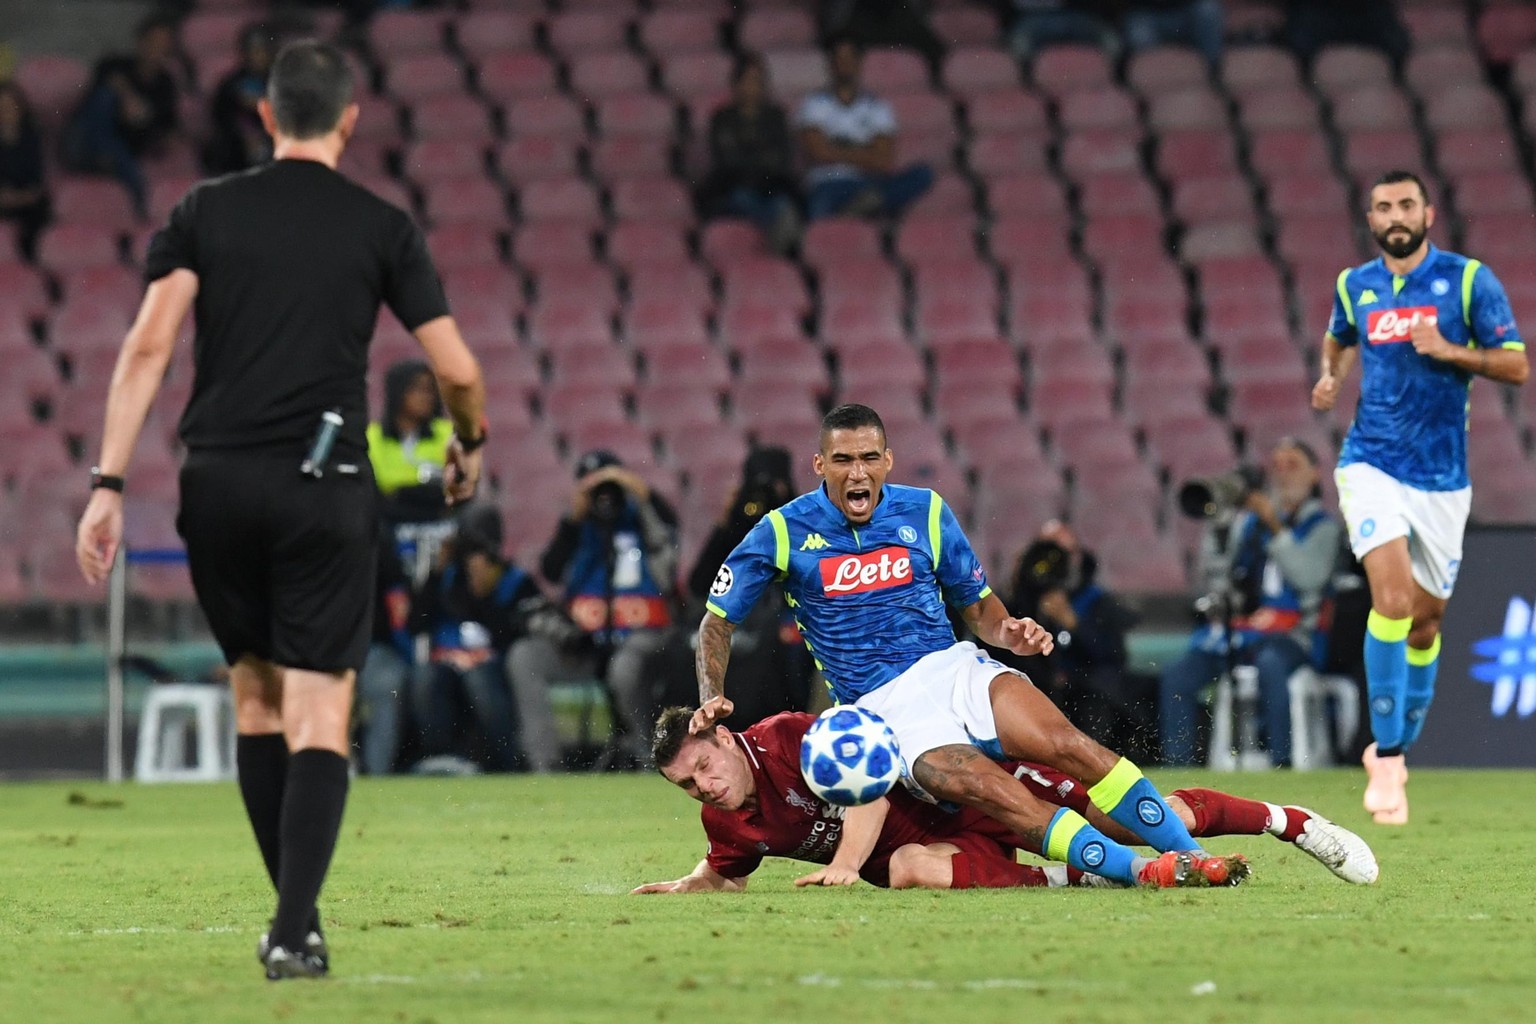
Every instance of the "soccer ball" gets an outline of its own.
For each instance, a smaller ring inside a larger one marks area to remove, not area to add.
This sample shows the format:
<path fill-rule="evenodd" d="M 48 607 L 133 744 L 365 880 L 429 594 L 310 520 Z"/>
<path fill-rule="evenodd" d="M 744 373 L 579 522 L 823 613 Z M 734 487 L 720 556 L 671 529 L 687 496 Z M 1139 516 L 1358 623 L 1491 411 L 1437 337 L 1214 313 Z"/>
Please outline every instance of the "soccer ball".
<path fill-rule="evenodd" d="M 890 791 L 902 774 L 903 765 L 893 731 L 878 715 L 854 705 L 832 707 L 821 714 L 808 730 L 801 743 L 800 764 L 806 783 L 823 801 L 842 806 L 855 806 L 872 802 Z"/>

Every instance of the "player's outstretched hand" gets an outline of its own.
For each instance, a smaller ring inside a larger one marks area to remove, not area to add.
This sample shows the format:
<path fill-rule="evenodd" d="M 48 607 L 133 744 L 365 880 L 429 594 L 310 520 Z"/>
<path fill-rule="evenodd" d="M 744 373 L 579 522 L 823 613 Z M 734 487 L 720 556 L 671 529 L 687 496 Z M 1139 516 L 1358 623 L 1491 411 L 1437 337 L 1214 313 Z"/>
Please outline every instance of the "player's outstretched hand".
<path fill-rule="evenodd" d="M 690 734 L 695 736 L 704 734 L 715 726 L 719 720 L 729 716 L 734 708 L 733 702 L 722 695 L 710 699 L 694 712 L 690 722 Z"/>
<path fill-rule="evenodd" d="M 668 881 L 649 883 L 639 886 L 631 890 L 631 894 L 667 894 L 682 893 L 690 891 L 686 886 L 683 880 Z"/>
<path fill-rule="evenodd" d="M 1337 399 L 1339 391 L 1339 380 L 1331 374 L 1319 378 L 1312 391 L 1311 402 L 1314 409 L 1321 411 L 1327 411 L 1332 409 Z"/>
<path fill-rule="evenodd" d="M 76 551 L 77 561 L 85 579 L 92 584 L 99 584 L 110 575 L 123 534 L 123 499 L 120 493 L 104 488 L 96 488 L 78 525 Z"/>
<path fill-rule="evenodd" d="M 1054 648 L 1054 639 L 1049 631 L 1034 620 L 1027 618 L 1010 618 L 1001 623 L 1001 645 L 1020 656 L 1049 655 Z"/>
<path fill-rule="evenodd" d="M 860 880 L 859 873 L 855 870 L 835 865 L 828 865 L 818 870 L 795 880 L 794 884 L 798 887 L 817 886 L 852 886 Z"/>
<path fill-rule="evenodd" d="M 448 447 L 443 481 L 445 497 L 449 506 L 460 504 L 473 498 L 481 473 L 483 448 L 466 453 L 458 439 L 453 438 Z"/>

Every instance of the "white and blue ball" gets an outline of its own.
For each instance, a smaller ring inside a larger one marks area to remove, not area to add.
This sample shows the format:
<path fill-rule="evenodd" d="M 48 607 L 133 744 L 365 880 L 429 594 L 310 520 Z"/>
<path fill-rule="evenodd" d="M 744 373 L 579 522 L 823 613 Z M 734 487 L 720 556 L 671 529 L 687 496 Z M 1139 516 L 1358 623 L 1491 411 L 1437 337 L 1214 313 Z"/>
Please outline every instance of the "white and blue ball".
<path fill-rule="evenodd" d="M 876 714 L 854 705 L 832 707 L 821 714 L 808 730 L 801 743 L 800 766 L 807 785 L 824 801 L 841 806 L 863 805 L 884 796 L 902 776 L 903 764 L 894 734 L 885 721 Z"/>

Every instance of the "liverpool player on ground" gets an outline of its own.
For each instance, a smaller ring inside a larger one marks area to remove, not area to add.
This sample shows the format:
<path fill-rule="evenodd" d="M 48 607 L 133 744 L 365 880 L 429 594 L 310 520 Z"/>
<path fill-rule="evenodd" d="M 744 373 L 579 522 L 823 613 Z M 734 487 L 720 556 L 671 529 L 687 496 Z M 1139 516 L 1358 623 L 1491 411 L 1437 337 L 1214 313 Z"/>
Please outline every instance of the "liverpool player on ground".
<path fill-rule="evenodd" d="M 899 785 L 888 796 L 865 806 L 843 809 L 818 800 L 803 783 L 799 767 L 800 743 L 815 716 L 796 713 L 779 714 L 736 734 L 720 726 L 701 736 L 688 735 L 689 709 L 671 708 L 658 719 L 653 742 L 654 759 L 662 775 L 705 805 L 700 813 L 708 842 L 708 854 L 688 876 L 638 887 L 635 894 L 741 890 L 765 856 L 779 856 L 825 865 L 796 881 L 796 885 L 849 885 L 861 878 L 877 886 L 895 888 L 989 888 L 1106 883 L 1071 867 L 1019 865 L 1016 851 L 1040 852 L 1039 848 L 970 807 L 952 813 L 917 799 Z M 1170 795 L 1168 804 L 1195 836 L 1269 833 L 1311 855 L 1344 880 L 1363 885 L 1377 879 L 1377 864 L 1368 846 L 1358 836 L 1304 808 L 1263 803 L 1205 789 L 1184 789 Z M 1041 799 L 1088 816 L 1105 834 L 1127 843 L 1140 842 L 1091 806 L 1082 783 L 1044 766 L 1005 761 L 1002 766 Z M 1143 884 L 1166 885 L 1172 876 L 1163 859 L 1145 862 Z"/>

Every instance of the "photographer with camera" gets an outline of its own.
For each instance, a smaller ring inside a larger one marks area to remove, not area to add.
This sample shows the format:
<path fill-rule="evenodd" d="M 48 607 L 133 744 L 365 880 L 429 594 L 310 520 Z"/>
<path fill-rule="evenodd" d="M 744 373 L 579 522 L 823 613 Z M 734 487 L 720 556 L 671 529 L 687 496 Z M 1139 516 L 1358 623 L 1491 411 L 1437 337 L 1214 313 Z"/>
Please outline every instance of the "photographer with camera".
<path fill-rule="evenodd" d="M 1128 675 L 1126 634 L 1136 619 L 1097 579 L 1097 556 L 1083 547 L 1069 524 L 1051 519 L 1021 555 L 1017 565 L 1009 608 L 1014 614 L 1035 619 L 1053 634 L 1057 643 L 1051 657 L 1024 658 L 993 652 L 1001 660 L 1024 670 L 1085 732 L 1112 749 L 1129 750 L 1146 747 L 1155 733 L 1155 697 L 1145 682 Z"/>
<path fill-rule="evenodd" d="M 741 728 L 783 711 L 804 711 L 809 702 L 812 668 L 793 615 L 778 592 L 770 589 L 732 635 L 733 652 L 740 656 L 735 663 L 732 677 L 743 679 L 742 696 L 728 720 L 732 727 Z M 723 517 L 717 522 L 702 549 L 687 580 L 688 592 L 701 614 L 720 565 L 764 515 L 793 498 L 790 451 L 777 445 L 752 449 L 744 461 L 741 484 L 732 492 Z M 688 669 L 693 665 L 690 651 Z"/>
<path fill-rule="evenodd" d="M 565 609 L 580 631 L 575 641 L 562 643 L 538 632 L 514 644 L 509 661 L 530 767 L 538 772 L 553 769 L 558 758 L 558 742 L 549 684 L 596 677 L 604 681 L 612 702 L 620 751 L 638 766 L 649 760 L 648 730 L 656 711 L 645 670 L 647 661 L 662 653 L 673 621 L 671 604 L 677 565 L 677 517 L 672 506 L 610 452 L 595 449 L 582 455 L 576 466 L 577 483 L 571 506 L 539 560 L 543 577 L 562 586 Z"/>
<path fill-rule="evenodd" d="M 453 744 L 463 706 L 473 715 L 485 740 L 485 763 L 491 770 L 506 771 L 513 767 L 515 752 L 513 710 L 506 663 L 512 643 L 528 633 L 530 617 L 548 605 L 532 576 L 502 555 L 503 531 L 499 509 L 486 503 L 468 507 L 459 517 L 457 533 L 445 547 L 446 562 L 422 586 L 413 615 L 413 632 L 429 637 L 430 653 L 427 662 L 415 667 L 411 685 L 412 709 L 420 733 L 423 762 L 456 755 Z"/>
<path fill-rule="evenodd" d="M 1161 737 L 1166 764 L 1193 764 L 1199 695 L 1235 665 L 1253 665 L 1258 675 L 1260 729 L 1273 764 L 1290 764 L 1289 678 L 1303 663 L 1320 664 L 1325 644 L 1319 620 L 1339 549 L 1340 525 L 1322 507 L 1319 458 L 1307 443 L 1288 437 L 1277 444 L 1268 457 L 1269 487 L 1264 490 L 1263 475 L 1247 467 L 1221 477 L 1190 481 L 1180 490 L 1179 501 L 1185 514 L 1209 520 L 1201 546 L 1201 574 L 1208 590 L 1195 606 L 1208 622 L 1195 633 L 1188 651 L 1163 671 L 1160 694 Z"/>

